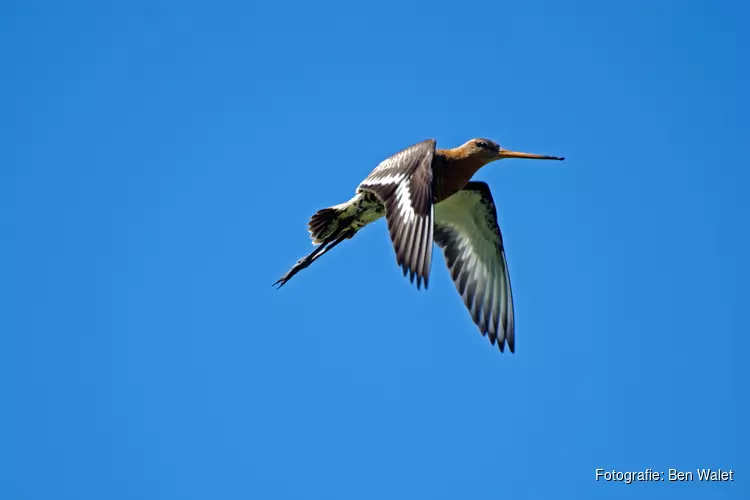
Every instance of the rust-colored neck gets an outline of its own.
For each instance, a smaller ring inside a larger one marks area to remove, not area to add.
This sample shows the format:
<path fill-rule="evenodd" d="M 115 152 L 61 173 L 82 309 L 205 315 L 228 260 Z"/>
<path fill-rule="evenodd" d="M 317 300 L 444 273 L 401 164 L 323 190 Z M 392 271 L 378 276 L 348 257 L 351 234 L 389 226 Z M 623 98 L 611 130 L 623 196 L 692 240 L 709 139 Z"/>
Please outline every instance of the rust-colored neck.
<path fill-rule="evenodd" d="M 460 147 L 452 149 L 437 149 L 433 161 L 433 186 L 435 203 L 438 203 L 465 187 L 477 171 L 490 162 L 487 158 L 471 153 L 467 148 Z"/>

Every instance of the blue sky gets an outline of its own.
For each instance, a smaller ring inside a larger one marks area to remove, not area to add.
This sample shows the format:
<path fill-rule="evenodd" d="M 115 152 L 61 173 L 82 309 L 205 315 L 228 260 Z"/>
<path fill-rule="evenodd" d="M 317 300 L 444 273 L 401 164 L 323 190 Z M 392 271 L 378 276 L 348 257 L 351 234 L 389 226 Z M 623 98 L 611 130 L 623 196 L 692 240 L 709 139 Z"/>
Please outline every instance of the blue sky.
<path fill-rule="evenodd" d="M 747 6 L 738 1 L 531 2 L 427 3 L 115 2 L 5 2 L 0 8 L 0 56 L 3 62 L 0 165 L 0 332 L 0 498 L 11 500 L 165 499 L 748 498 L 747 369 L 740 358 L 747 352 L 748 264 L 748 124 Z M 513 149 L 566 156 L 564 164 L 503 160 L 477 174 L 493 191 L 506 244 L 516 304 L 517 354 L 501 354 L 477 333 L 436 250 L 429 291 L 417 291 L 399 272 L 383 220 L 365 230 L 276 291 L 270 285 L 311 248 L 305 224 L 317 209 L 347 200 L 376 163 L 407 145 L 432 137 L 448 148 L 479 135 Z M 594 470 L 689 470 L 711 467 L 735 470 L 734 483 L 596 483 Z"/>

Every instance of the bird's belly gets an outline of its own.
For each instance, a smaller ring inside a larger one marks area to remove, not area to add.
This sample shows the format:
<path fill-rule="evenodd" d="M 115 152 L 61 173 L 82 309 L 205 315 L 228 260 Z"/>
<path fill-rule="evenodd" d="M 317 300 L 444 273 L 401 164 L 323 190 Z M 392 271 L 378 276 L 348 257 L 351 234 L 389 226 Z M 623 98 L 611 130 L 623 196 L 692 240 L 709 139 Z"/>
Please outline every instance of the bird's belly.
<path fill-rule="evenodd" d="M 352 225 L 358 230 L 367 225 L 379 219 L 385 215 L 385 209 L 383 204 L 374 196 L 363 196 L 356 201 L 353 205 L 353 216 Z"/>

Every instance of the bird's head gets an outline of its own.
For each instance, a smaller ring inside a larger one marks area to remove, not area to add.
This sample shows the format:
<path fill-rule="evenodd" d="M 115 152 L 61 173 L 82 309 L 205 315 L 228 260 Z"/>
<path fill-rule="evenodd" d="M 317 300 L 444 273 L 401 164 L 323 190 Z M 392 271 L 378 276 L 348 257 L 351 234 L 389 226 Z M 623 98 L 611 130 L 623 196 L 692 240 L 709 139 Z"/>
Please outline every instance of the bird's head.
<path fill-rule="evenodd" d="M 489 163 L 498 160 L 508 158 L 537 159 L 542 160 L 564 160 L 564 157 L 551 156 L 512 151 L 502 148 L 495 142 L 491 140 L 482 138 L 477 138 L 469 141 L 460 147 L 466 157 L 481 159 L 485 163 Z"/>

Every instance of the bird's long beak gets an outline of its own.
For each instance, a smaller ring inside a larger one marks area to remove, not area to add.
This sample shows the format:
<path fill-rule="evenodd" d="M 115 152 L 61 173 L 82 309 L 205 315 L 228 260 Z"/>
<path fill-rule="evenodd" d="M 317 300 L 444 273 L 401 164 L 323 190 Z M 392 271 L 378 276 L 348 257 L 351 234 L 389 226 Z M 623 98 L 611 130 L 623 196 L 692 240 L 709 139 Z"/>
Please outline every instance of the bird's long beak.
<path fill-rule="evenodd" d="M 510 158 L 532 159 L 545 160 L 564 160 L 564 157 L 551 156 L 535 154 L 531 153 L 519 152 L 507 150 L 501 148 L 498 153 L 499 159 Z"/>

